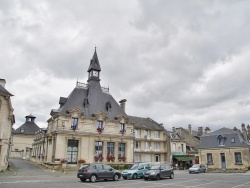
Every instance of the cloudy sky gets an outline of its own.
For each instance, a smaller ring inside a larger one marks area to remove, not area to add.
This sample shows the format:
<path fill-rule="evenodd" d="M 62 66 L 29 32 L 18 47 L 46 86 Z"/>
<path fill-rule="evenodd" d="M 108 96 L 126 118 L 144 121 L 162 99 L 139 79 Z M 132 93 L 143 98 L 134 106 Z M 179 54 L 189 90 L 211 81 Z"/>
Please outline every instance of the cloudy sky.
<path fill-rule="evenodd" d="M 0 0 L 0 78 L 7 80 L 6 89 L 13 94 L 12 101 L 16 121 L 14 128 L 18 127 L 24 123 L 26 115 L 32 114 L 37 117 L 35 122 L 41 127 L 46 127 L 50 114 L 51 109 L 57 109 L 60 96 L 67 97 L 75 87 L 77 79 L 82 82 L 87 82 L 87 70 L 96 45 L 101 68 L 101 85 L 110 88 L 110 92 L 116 100 L 127 99 L 126 110 L 127 114 L 142 117 L 149 117 L 164 125 L 167 130 L 171 130 L 173 126 L 186 128 L 190 123 L 195 130 L 200 126 L 215 130 L 221 127 L 241 128 L 241 123 L 250 124 L 250 52 L 250 1 L 244 0 L 202 0 L 126 0 L 122 1 L 112 0 L 41 0 L 37 1 L 29 0 Z"/>

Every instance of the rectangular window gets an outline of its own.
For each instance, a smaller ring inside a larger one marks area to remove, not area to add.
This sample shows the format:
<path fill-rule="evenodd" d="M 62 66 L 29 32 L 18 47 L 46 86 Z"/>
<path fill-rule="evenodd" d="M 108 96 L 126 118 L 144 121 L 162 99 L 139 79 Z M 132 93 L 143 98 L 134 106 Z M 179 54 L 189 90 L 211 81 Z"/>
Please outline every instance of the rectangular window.
<path fill-rule="evenodd" d="M 120 131 L 121 133 L 125 133 L 126 132 L 125 125 L 124 123 L 120 123 Z"/>
<path fill-rule="evenodd" d="M 213 164 L 213 160 L 212 153 L 207 153 L 207 163 L 209 164 Z"/>
<path fill-rule="evenodd" d="M 118 158 L 123 157 L 125 157 L 125 143 L 119 143 L 118 149 L 119 155 L 118 153 Z"/>
<path fill-rule="evenodd" d="M 225 138 L 221 137 L 219 139 L 218 137 L 218 142 L 220 146 L 224 146 L 224 139 Z"/>
<path fill-rule="evenodd" d="M 139 141 L 135 141 L 135 149 L 140 149 L 141 147 L 141 142 Z"/>
<path fill-rule="evenodd" d="M 71 124 L 71 128 L 74 130 L 76 130 L 76 129 L 78 125 L 78 118 L 72 118 Z"/>
<path fill-rule="evenodd" d="M 141 133 L 139 129 L 135 129 L 135 136 L 136 138 L 140 138 L 141 137 Z"/>
<path fill-rule="evenodd" d="M 154 131 L 154 138 L 160 138 L 160 131 Z"/>
<path fill-rule="evenodd" d="M 107 155 L 109 155 L 114 156 L 114 152 L 115 144 L 114 142 L 107 142 Z"/>
<path fill-rule="evenodd" d="M 231 143 L 235 143 L 235 138 L 231 138 Z"/>
<path fill-rule="evenodd" d="M 97 157 L 102 156 L 103 150 L 103 142 L 97 141 L 95 143 L 95 156 Z"/>
<path fill-rule="evenodd" d="M 148 150 L 150 149 L 150 142 L 145 142 L 145 149 Z"/>
<path fill-rule="evenodd" d="M 242 164 L 241 152 L 236 152 L 234 153 L 235 159 L 235 164 Z"/>
<path fill-rule="evenodd" d="M 160 143 L 159 142 L 155 142 L 154 145 L 155 150 L 160 150 Z"/>
<path fill-rule="evenodd" d="M 97 130 L 101 130 L 102 132 L 103 128 L 103 121 L 97 121 Z"/>
<path fill-rule="evenodd" d="M 134 162 L 141 162 L 141 154 L 135 154 L 134 157 Z"/>
<path fill-rule="evenodd" d="M 181 151 L 184 152 L 184 146 L 185 145 L 181 144 Z"/>
<path fill-rule="evenodd" d="M 173 152 L 177 151 L 176 150 L 176 144 L 174 142 L 173 147 Z"/>
<path fill-rule="evenodd" d="M 149 130 L 145 130 L 145 137 L 148 139 L 150 139 L 150 131 Z"/>
<path fill-rule="evenodd" d="M 149 154 L 145 154 L 145 162 L 151 162 L 152 160 L 151 159 L 151 155 Z"/>

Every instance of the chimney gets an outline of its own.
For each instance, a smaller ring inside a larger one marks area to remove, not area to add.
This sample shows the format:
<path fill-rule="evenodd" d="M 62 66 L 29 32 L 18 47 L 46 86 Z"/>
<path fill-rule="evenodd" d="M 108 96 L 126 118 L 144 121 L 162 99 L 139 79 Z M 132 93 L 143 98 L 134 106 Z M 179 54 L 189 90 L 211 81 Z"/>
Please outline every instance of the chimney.
<path fill-rule="evenodd" d="M 125 108 L 126 102 L 128 100 L 125 99 L 123 99 L 119 101 L 120 105 L 124 112 L 125 112 Z"/>
<path fill-rule="evenodd" d="M 4 80 L 6 79 L 0 79 L 0 85 L 4 87 L 5 88 L 6 81 Z"/>
<path fill-rule="evenodd" d="M 235 127 L 232 129 L 237 132 L 239 130 Z"/>
<path fill-rule="evenodd" d="M 192 128 L 190 123 L 188 126 L 189 134 L 192 135 Z"/>
<path fill-rule="evenodd" d="M 248 139 L 250 139 L 250 125 L 248 123 L 247 127 L 247 131 Z"/>
<path fill-rule="evenodd" d="M 203 134 L 203 127 L 198 127 L 198 136 L 202 136 Z"/>
<path fill-rule="evenodd" d="M 209 127 L 206 127 L 205 129 L 205 133 L 206 135 L 210 134 L 210 130 L 211 131 Z"/>
<path fill-rule="evenodd" d="M 245 124 L 243 122 L 241 126 L 242 127 L 242 131 L 243 137 L 246 142 L 247 139 L 247 131 L 245 127 Z"/>
<path fill-rule="evenodd" d="M 172 132 L 175 133 L 176 132 L 176 128 L 174 127 L 172 127 Z"/>

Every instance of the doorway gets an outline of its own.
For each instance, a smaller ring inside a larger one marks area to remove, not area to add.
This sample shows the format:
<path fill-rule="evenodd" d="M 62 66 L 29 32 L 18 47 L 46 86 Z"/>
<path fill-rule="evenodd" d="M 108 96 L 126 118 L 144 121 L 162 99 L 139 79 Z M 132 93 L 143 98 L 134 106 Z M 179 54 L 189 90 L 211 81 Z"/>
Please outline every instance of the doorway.
<path fill-rule="evenodd" d="M 224 169 L 226 168 L 226 164 L 225 153 L 220 153 L 221 161 L 221 168 Z"/>

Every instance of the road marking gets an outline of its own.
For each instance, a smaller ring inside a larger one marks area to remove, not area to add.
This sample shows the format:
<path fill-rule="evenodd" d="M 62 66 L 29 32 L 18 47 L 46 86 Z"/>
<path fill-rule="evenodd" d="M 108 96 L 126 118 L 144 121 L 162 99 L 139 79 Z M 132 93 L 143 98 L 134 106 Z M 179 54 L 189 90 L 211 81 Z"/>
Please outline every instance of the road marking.
<path fill-rule="evenodd" d="M 250 184 L 250 182 L 249 182 L 239 185 L 236 186 L 231 188 L 233 188 L 240 187 L 245 185 Z"/>

